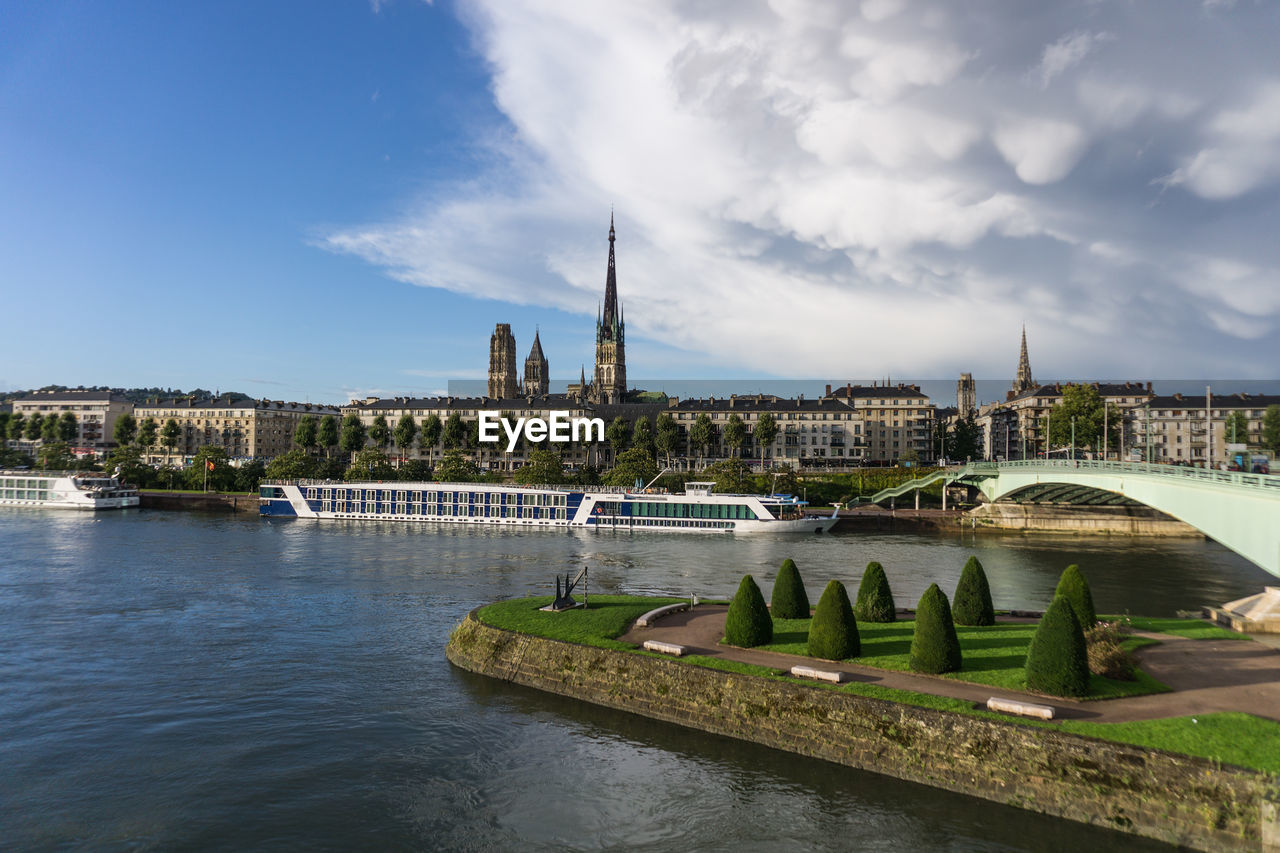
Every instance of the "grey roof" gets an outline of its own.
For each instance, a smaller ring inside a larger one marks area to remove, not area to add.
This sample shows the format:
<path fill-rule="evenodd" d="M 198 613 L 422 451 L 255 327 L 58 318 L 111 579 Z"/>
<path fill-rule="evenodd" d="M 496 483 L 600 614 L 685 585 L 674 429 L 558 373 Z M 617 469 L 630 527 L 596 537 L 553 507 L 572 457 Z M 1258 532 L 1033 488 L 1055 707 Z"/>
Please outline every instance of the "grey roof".
<path fill-rule="evenodd" d="M 325 413 L 336 413 L 340 410 L 337 407 L 313 403 L 303 403 L 267 400 L 241 399 L 233 401 L 230 397 L 206 398 L 184 397 L 148 401 L 136 405 L 137 409 L 210 409 L 249 410 L 268 410 Z"/>
<path fill-rule="evenodd" d="M 667 411 L 723 412 L 736 411 L 765 412 L 823 411 L 832 412 L 837 411 L 846 412 L 850 410 L 850 406 L 842 400 L 834 398 L 782 398 L 772 395 L 732 395 L 726 398 L 684 399 L 663 409 Z"/>
<path fill-rule="evenodd" d="M 1213 409 L 1250 409 L 1265 408 L 1271 405 L 1280 405 L 1280 395 L 1270 395 L 1238 393 L 1227 395 L 1212 394 L 1209 401 Z M 1172 395 L 1153 396 L 1150 400 L 1149 405 L 1151 409 L 1203 409 L 1207 402 L 1204 394 L 1185 395 L 1178 392 Z"/>
<path fill-rule="evenodd" d="M 847 384 L 842 387 L 833 387 L 827 395 L 831 399 L 904 398 L 928 398 L 918 386 L 901 383 L 894 385 L 878 385 L 866 386 Z"/>
<path fill-rule="evenodd" d="M 582 409 L 590 407 L 580 401 L 579 396 L 564 394 L 549 394 L 530 397 L 497 398 L 483 397 L 444 397 L 422 398 L 401 397 L 370 399 L 349 402 L 342 410 L 365 411 L 381 411 L 411 409 L 442 409 L 450 411 L 476 409 L 491 410 L 540 409 Z"/>
<path fill-rule="evenodd" d="M 61 391 L 37 391 L 17 399 L 13 402 L 64 402 L 69 403 L 74 402 L 97 401 L 108 400 L 112 402 L 128 402 L 128 398 L 123 395 L 110 390 L 65 390 Z"/>

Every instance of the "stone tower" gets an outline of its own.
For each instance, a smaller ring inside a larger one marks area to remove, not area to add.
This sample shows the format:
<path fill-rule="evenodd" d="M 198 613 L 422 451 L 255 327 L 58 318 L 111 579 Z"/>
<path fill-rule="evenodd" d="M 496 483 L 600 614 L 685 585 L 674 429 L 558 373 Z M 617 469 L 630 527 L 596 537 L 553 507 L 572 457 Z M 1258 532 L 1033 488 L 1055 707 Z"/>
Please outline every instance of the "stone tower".
<path fill-rule="evenodd" d="M 976 412 L 976 387 L 971 373 L 962 373 L 957 385 L 957 405 L 958 413 L 961 418 L 969 418 Z"/>
<path fill-rule="evenodd" d="M 516 343 L 508 324 L 498 323 L 491 338 L 488 383 L 488 396 L 497 399 L 511 398 L 519 396 L 520 391 L 516 367 Z"/>
<path fill-rule="evenodd" d="M 609 248 L 604 306 L 597 319 L 596 352 L 592 399 L 598 403 L 617 403 L 622 401 L 627 388 L 625 361 L 625 325 L 623 315 L 618 304 L 614 245 L 616 239 L 612 214 L 609 232 Z"/>
<path fill-rule="evenodd" d="M 1025 329 L 1025 325 L 1022 330 L 1020 355 L 1016 378 L 1012 387 L 1012 392 L 1014 396 L 1036 388 L 1036 384 L 1032 376 L 1028 354 Z"/>
<path fill-rule="evenodd" d="M 524 364 L 524 372 L 523 391 L 526 396 L 537 396 L 546 395 L 549 390 L 549 365 L 541 347 L 539 334 L 536 330 L 535 338 L 529 355 Z"/>

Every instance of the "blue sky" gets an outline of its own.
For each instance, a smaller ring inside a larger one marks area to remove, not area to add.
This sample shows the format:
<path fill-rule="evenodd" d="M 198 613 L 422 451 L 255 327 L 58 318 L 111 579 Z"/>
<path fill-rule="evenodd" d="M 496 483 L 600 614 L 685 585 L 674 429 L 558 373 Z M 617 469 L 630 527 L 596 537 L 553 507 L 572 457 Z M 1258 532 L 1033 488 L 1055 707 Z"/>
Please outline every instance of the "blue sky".
<path fill-rule="evenodd" d="M 522 352 L 538 326 L 555 377 L 572 377 L 591 356 L 592 321 L 603 282 L 608 212 L 617 207 L 620 290 L 627 308 L 631 375 L 693 377 L 1010 376 L 1024 322 L 1037 374 L 1148 379 L 1207 375 L 1276 378 L 1280 254 L 1273 236 L 1280 211 L 1280 13 L 1269 3 L 1063 3 L 1036 10 L 994 0 L 957 9 L 923 1 L 596 4 L 478 0 L 457 4 L 394 0 L 377 3 L 7 3 L 0 12 L 0 270 L 6 321 L 0 341 L 0 391 L 53 383 L 229 389 L 272 398 L 341 402 L 353 396 L 433 393 L 452 379 L 483 376 L 493 323 L 510 321 Z"/>

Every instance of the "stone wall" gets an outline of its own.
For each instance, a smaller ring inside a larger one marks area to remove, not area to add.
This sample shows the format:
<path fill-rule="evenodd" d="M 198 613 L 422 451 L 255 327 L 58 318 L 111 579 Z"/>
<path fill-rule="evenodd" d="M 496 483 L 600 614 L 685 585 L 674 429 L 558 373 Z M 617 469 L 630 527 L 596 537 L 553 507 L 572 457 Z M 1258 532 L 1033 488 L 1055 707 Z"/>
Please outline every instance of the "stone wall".
<path fill-rule="evenodd" d="M 1266 775 L 1193 758 L 1012 723 L 914 707 L 806 685 L 725 672 L 646 655 L 593 648 L 504 631 L 480 624 L 473 613 L 453 631 L 446 654 L 456 666 L 492 677 L 661 720 L 1065 818 L 1113 828 L 1203 850 L 1238 849 L 1280 851 L 1280 833 L 1274 803 L 1263 799 L 1277 794 Z"/>
<path fill-rule="evenodd" d="M 259 496 L 255 493 L 245 494 L 193 493 L 178 493 L 141 491 L 140 496 L 139 507 L 149 509 L 174 510 L 191 510 L 217 512 L 245 512 L 258 513 L 260 505 Z"/>
<path fill-rule="evenodd" d="M 997 502 L 979 505 L 958 522 L 963 527 L 990 528 L 1025 531 L 1079 533 L 1104 533 L 1141 536 L 1171 536 L 1204 538 L 1204 534 L 1192 526 L 1149 507 L 1042 505 Z"/>

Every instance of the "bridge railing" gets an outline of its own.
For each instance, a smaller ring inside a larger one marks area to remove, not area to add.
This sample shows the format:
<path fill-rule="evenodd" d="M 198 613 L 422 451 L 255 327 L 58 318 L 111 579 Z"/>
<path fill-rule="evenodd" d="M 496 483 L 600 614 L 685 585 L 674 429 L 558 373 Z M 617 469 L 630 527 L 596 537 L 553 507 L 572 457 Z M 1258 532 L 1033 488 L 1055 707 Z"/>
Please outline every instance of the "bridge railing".
<path fill-rule="evenodd" d="M 1111 474 L 1127 473 L 1163 477 L 1185 481 L 1209 482 L 1265 490 L 1271 493 L 1280 493 L 1280 476 L 1218 470 L 1185 466 L 1129 462 L 1110 462 L 1098 460 L 1021 460 L 996 463 L 996 470 L 1039 469 L 1079 469 Z"/>

